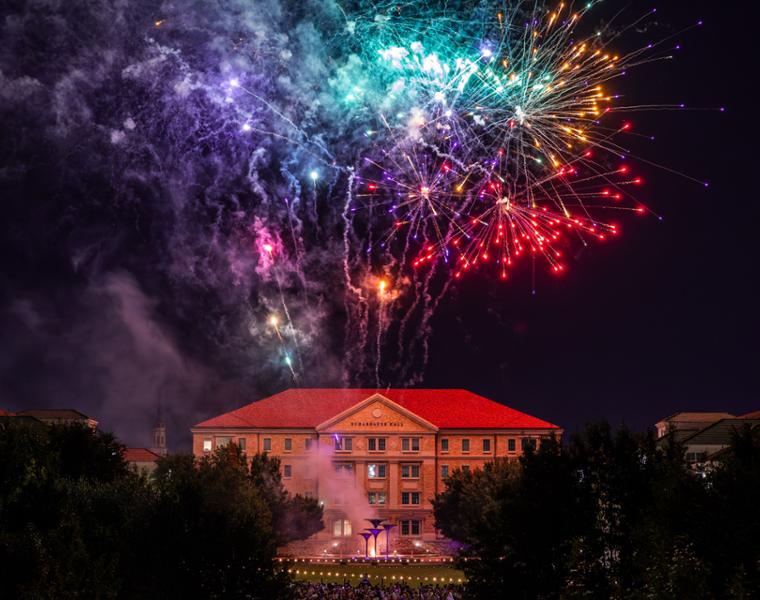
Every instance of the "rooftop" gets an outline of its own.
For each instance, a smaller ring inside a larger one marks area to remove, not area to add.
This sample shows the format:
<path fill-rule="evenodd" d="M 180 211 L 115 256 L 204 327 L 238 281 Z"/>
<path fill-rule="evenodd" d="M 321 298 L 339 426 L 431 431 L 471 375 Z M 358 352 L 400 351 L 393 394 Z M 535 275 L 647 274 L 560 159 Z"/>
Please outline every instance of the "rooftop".
<path fill-rule="evenodd" d="M 157 454 L 146 448 L 126 448 L 123 454 L 124 459 L 128 462 L 154 462 L 161 457 Z"/>
<path fill-rule="evenodd" d="M 677 412 L 666 417 L 659 422 L 669 422 L 673 421 L 698 423 L 701 422 L 708 423 L 717 421 L 726 418 L 734 418 L 735 415 L 725 412 Z"/>
<path fill-rule="evenodd" d="M 377 393 L 406 409 L 441 429 L 560 429 L 557 425 L 547 422 L 463 389 L 391 389 L 381 390 L 366 388 L 345 389 L 337 388 L 306 388 L 302 389 L 290 389 L 197 424 L 197 428 L 313 428 Z"/>
<path fill-rule="evenodd" d="M 760 426 L 760 419 L 742 418 L 731 418 L 729 419 L 722 419 L 687 437 L 683 440 L 686 445 L 726 445 L 730 444 L 733 434 L 745 426 L 752 428 Z"/>
<path fill-rule="evenodd" d="M 15 415 L 20 416 L 31 416 L 42 420 L 45 419 L 72 420 L 89 420 L 90 418 L 86 414 L 74 409 L 42 408 L 44 409 L 29 409 L 16 412 Z"/>

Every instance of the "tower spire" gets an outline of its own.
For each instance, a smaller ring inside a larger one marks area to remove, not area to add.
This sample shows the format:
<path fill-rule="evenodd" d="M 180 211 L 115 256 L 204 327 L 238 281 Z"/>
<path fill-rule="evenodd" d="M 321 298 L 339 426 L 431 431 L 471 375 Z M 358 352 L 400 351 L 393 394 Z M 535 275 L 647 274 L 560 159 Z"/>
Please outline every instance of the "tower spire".
<path fill-rule="evenodd" d="M 153 429 L 153 434 L 151 451 L 161 456 L 166 456 L 167 452 L 166 441 L 166 428 L 163 416 L 163 408 L 161 399 L 159 399 L 156 415 L 156 418 Z"/>

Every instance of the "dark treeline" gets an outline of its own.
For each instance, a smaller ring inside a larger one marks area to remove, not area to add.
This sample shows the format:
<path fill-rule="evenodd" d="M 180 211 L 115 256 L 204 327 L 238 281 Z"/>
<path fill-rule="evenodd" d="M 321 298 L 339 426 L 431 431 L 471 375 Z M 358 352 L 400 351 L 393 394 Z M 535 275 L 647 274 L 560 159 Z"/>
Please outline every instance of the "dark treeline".
<path fill-rule="evenodd" d="M 232 444 L 201 460 L 184 454 L 163 458 L 151 478 L 132 472 L 122 457 L 123 448 L 111 435 L 76 425 L 50 427 L 11 418 L 0 422 L 0 598 L 237 598 L 274 599 L 290 597 L 289 579 L 274 566 L 276 546 L 311 535 L 322 527 L 322 511 L 316 501 L 287 494 L 281 484 L 278 460 L 259 455 L 252 457 L 250 468 L 237 446 Z"/>
<path fill-rule="evenodd" d="M 590 426 L 563 446 L 552 440 L 513 463 L 500 460 L 479 471 L 452 473 L 446 490 L 434 503 L 437 525 L 446 535 L 470 545 L 461 562 L 468 578 L 468 598 L 596 598 L 655 599 L 760 598 L 760 431 L 747 428 L 737 432 L 721 463 L 705 473 L 696 473 L 684 464 L 682 448 L 674 442 L 659 448 L 652 434 L 636 434 L 624 429 L 614 434 L 606 424 Z"/>
<path fill-rule="evenodd" d="M 679 445 L 658 446 L 651 434 L 612 433 L 607 425 L 595 425 L 562 446 L 553 439 L 513 463 L 499 460 L 473 472 L 455 471 L 434 503 L 437 526 L 448 536 L 468 545 L 460 561 L 469 580 L 462 598 L 679 598 L 760 598 L 760 431 L 740 430 L 719 465 L 703 475 L 687 468 Z M 322 511 L 317 501 L 287 494 L 281 482 L 278 460 L 259 454 L 247 460 L 236 445 L 229 445 L 200 460 L 184 454 L 163 458 L 151 478 L 132 472 L 122 457 L 123 448 L 111 435 L 79 426 L 49 426 L 9 417 L 0 423 L 0 598 L 219 598 L 286 599 L 302 593 L 318 598 L 320 591 L 307 584 L 296 586 L 274 561 L 277 546 L 306 537 L 322 528 Z M 359 597 L 341 588 L 331 590 L 340 597 Z M 383 597 L 384 591 L 358 590 Z"/>

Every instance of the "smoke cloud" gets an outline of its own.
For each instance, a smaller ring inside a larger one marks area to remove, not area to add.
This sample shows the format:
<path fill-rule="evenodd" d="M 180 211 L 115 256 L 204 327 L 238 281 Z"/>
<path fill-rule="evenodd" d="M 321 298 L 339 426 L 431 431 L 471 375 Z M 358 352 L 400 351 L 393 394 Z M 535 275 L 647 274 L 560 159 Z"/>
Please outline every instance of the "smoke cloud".
<path fill-rule="evenodd" d="M 382 27 L 384 21 L 356 6 L 352 19 L 337 2 L 276 0 L 162 3 L 140 0 L 27 0 L 4 4 L 0 31 L 0 124 L 4 133 L 0 157 L 0 196 L 3 200 L 0 248 L 6 258 L 0 280 L 3 350 L 0 360 L 0 404 L 11 409 L 38 406 L 70 406 L 87 412 L 133 444 L 146 444 L 159 402 L 169 422 L 170 444 L 186 444 L 191 423 L 287 386 L 392 383 L 379 368 L 382 336 L 393 319 L 375 306 L 361 279 L 372 265 L 352 249 L 361 247 L 360 233 L 343 231 L 353 219 L 343 210 L 352 170 L 369 141 L 364 134 L 369 115 L 345 106 L 345 89 L 367 78 L 361 43 L 367 27 Z M 367 89 L 368 102 L 388 103 L 380 92 Z M 377 348 L 375 359 L 360 359 L 361 352 Z M 280 327 L 267 325 L 273 315 Z"/>

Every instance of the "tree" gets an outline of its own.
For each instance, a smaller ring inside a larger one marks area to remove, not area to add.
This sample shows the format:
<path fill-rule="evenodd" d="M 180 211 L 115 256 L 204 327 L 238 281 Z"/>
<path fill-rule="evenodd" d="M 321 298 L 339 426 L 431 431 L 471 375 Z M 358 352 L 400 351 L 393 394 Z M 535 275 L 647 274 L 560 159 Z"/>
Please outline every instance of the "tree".
<path fill-rule="evenodd" d="M 129 472 L 121 454 L 121 447 L 112 436 L 78 424 L 49 426 L 30 420 L 10 418 L 0 421 L 0 559 L 5 575 L 0 581 L 0 597 L 26 598 L 117 597 L 128 554 L 129 532 L 134 531 L 142 498 L 147 489 L 145 480 Z"/>
<path fill-rule="evenodd" d="M 721 462 L 714 471 L 707 476 L 706 482 L 712 492 L 709 519 L 705 519 L 703 526 L 706 530 L 706 545 L 710 553 L 710 561 L 713 566 L 712 588 L 727 598 L 760 597 L 760 518 L 757 511 L 760 506 L 760 426 L 745 425 L 734 432 L 730 446 L 721 458 Z"/>
<path fill-rule="evenodd" d="M 250 468 L 250 477 L 253 484 L 265 497 L 272 513 L 277 546 L 282 546 L 292 541 L 305 539 L 324 528 L 322 518 L 323 510 L 316 499 L 306 497 L 299 495 L 292 496 L 286 491 L 282 482 L 279 458 L 273 457 L 266 453 L 260 453 L 252 456 Z"/>
<path fill-rule="evenodd" d="M 183 598 L 187 597 L 269 599 L 288 598 L 290 591 L 290 577 L 274 564 L 276 548 L 281 543 L 309 535 L 321 526 L 322 510 L 315 501 L 286 493 L 279 476 L 279 463 L 261 455 L 253 458 L 255 469 L 250 472 L 245 456 L 236 445 L 228 445 L 199 460 L 188 454 L 161 458 L 152 480 L 131 471 L 122 457 L 122 447 L 111 435 L 77 425 L 52 427 L 26 419 L 0 419 L 0 560 L 4 575 L 0 580 L 0 598 Z"/>
<path fill-rule="evenodd" d="M 172 456 L 161 459 L 154 478 L 158 496 L 155 510 L 150 526 L 153 548 L 152 557 L 161 566 L 145 584 L 145 591 L 162 597 L 253 598 L 280 598 L 286 593 L 288 578 L 276 571 L 273 564 L 277 538 L 274 527 L 273 511 L 263 490 L 253 484 L 248 474 L 245 457 L 236 445 L 230 444 L 217 450 L 211 455 L 198 460 L 191 456 Z"/>
<path fill-rule="evenodd" d="M 567 575 L 565 557 L 570 552 L 572 541 L 584 528 L 584 516 L 578 505 L 582 494 L 568 455 L 562 451 L 554 438 L 545 441 L 537 451 L 528 450 L 517 466 L 501 459 L 473 472 L 456 471 L 446 481 L 447 489 L 434 500 L 435 525 L 446 535 L 468 545 L 463 558 L 477 558 L 462 563 L 468 578 L 468 588 L 475 597 L 492 598 L 495 590 L 507 590 L 515 597 L 531 598 L 548 597 L 560 588 Z"/>
<path fill-rule="evenodd" d="M 607 423 L 591 424 L 564 448 L 554 441 L 544 442 L 536 453 L 529 449 L 516 465 L 498 461 L 472 473 L 456 472 L 446 480 L 446 488 L 433 502 L 437 526 L 448 536 L 467 544 L 461 560 L 473 597 L 490 598 L 500 595 L 522 598 L 683 598 L 756 597 L 760 589 L 758 541 L 760 530 L 757 508 L 760 504 L 760 431 L 746 427 L 737 432 L 719 467 L 704 476 L 687 467 L 682 447 L 672 440 L 659 445 L 652 432 L 637 434 L 623 428 L 614 433 Z"/>

